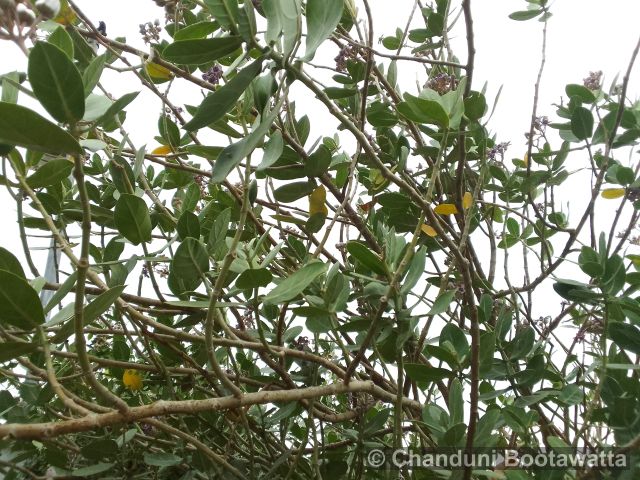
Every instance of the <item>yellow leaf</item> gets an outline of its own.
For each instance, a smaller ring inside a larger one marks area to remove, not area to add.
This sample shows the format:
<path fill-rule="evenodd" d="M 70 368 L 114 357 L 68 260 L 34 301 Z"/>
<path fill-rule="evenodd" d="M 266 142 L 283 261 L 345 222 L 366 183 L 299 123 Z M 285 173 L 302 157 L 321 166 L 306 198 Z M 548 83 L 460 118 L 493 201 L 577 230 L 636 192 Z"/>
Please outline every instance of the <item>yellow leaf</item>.
<path fill-rule="evenodd" d="M 601 196 L 606 199 L 615 199 L 620 198 L 624 196 L 626 191 L 624 188 L 610 188 L 602 191 Z"/>
<path fill-rule="evenodd" d="M 172 153 L 171 147 L 166 145 L 162 145 L 157 147 L 150 153 L 153 155 L 167 155 Z"/>
<path fill-rule="evenodd" d="M 446 204 L 441 204 L 437 206 L 436 206 L 434 210 L 436 214 L 445 215 L 449 215 L 458 213 L 457 207 L 453 204 L 449 203 L 444 203 Z"/>
<path fill-rule="evenodd" d="M 142 377 L 138 371 L 133 369 L 128 369 L 124 371 L 122 379 L 123 384 L 132 391 L 136 391 L 142 389 Z"/>
<path fill-rule="evenodd" d="M 528 166 L 529 162 L 529 158 L 528 153 L 529 152 L 525 153 L 523 160 L 524 165 L 527 166 Z"/>
<path fill-rule="evenodd" d="M 59 12 L 56 17 L 53 18 L 53 21 L 62 25 L 66 26 L 74 24 L 77 19 L 77 15 L 73 9 L 71 8 L 66 0 L 62 0 L 60 4 L 60 8 Z"/>
<path fill-rule="evenodd" d="M 437 232 L 436 231 L 432 226 L 424 224 L 421 228 L 422 232 L 431 237 L 435 237 L 437 236 Z"/>
<path fill-rule="evenodd" d="M 149 76 L 153 79 L 160 80 L 167 80 L 173 77 L 173 73 L 169 70 L 163 66 L 152 62 L 145 62 L 144 66 L 145 70 Z"/>
<path fill-rule="evenodd" d="M 326 200 L 326 190 L 324 186 L 320 185 L 309 195 L 309 216 L 319 213 L 326 217 L 328 214 L 328 210 L 325 204 Z"/>
<path fill-rule="evenodd" d="M 470 192 L 466 192 L 463 197 L 462 205 L 464 209 L 467 209 L 471 207 L 473 203 L 473 196 Z"/>

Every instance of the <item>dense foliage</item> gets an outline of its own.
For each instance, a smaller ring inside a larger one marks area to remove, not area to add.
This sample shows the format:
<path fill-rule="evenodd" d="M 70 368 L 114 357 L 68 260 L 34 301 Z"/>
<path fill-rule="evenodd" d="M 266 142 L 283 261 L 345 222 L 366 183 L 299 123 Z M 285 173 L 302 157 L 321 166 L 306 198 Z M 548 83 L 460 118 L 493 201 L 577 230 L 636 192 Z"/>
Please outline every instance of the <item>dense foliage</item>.
<path fill-rule="evenodd" d="M 148 51 L 138 50 L 83 14 L 83 0 L 0 0 L 0 39 L 15 43 L 25 54 L 23 71 L 2 72 L 0 114 L 1 184 L 17 215 L 20 237 L 0 240 L 0 471 L 4 478 L 502 478 L 637 478 L 635 450 L 640 446 L 640 300 L 635 296 L 640 282 L 640 241 L 634 235 L 640 202 L 639 162 L 633 148 L 640 137 L 640 105 L 628 98 L 629 77 L 639 47 L 620 46 L 622 78 L 605 88 L 601 71 L 568 86 L 554 118 L 539 117 L 537 101 L 544 61 L 536 85 L 526 154 L 507 157 L 508 142 L 488 127 L 493 103 L 473 74 L 475 53 L 471 1 L 416 1 L 408 22 L 378 44 L 368 0 L 155 0 L 150 16 L 164 9 L 166 20 L 139 25 Z M 630 469 L 476 470 L 376 469 L 367 464 L 371 448 L 516 447 L 524 446 L 613 448 L 631 454 Z M 126 111 L 142 107 L 141 90 L 153 93 L 164 107 L 157 120 L 157 146 L 135 145 Z M 506 21 L 538 21 L 543 39 L 552 11 L 545 0 L 529 0 Z M 452 30 L 466 36 L 466 52 L 453 53 L 449 40 Z M 43 238 L 54 246 L 45 266 L 33 253 Z M 114 98 L 107 78 L 130 86 L 130 93 Z M 403 72 L 417 72 L 423 84 L 412 87 L 399 80 Z M 576 190 L 570 209 L 560 199 L 563 187 Z M 191 92 L 192 104 L 175 101 L 179 91 Z M 595 216 L 601 202 L 610 214 Z M 580 168 L 566 166 L 575 157 Z"/>

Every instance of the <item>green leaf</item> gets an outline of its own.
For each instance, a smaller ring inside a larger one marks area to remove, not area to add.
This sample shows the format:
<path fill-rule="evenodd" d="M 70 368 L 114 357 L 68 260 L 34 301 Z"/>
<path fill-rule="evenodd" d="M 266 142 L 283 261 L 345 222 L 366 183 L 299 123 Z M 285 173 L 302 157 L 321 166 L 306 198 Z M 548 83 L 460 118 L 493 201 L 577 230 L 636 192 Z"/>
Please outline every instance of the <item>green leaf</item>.
<path fill-rule="evenodd" d="M 208 251 L 217 259 L 222 257 L 226 251 L 226 237 L 229 229 L 229 225 L 231 218 L 231 208 L 227 208 L 218 214 L 211 227 L 207 241 Z"/>
<path fill-rule="evenodd" d="M 582 85 L 574 84 L 568 84 L 565 88 L 565 92 L 570 99 L 575 97 L 579 98 L 581 102 L 590 104 L 596 101 L 596 98 L 593 91 Z"/>
<path fill-rule="evenodd" d="M 459 379 L 455 378 L 450 385 L 448 401 L 448 409 L 450 413 L 450 425 L 452 426 L 464 421 L 464 412 L 463 389 Z"/>
<path fill-rule="evenodd" d="M 20 85 L 20 78 L 21 74 L 17 71 L 13 71 L 0 76 L 0 85 L 2 88 L 2 93 L 0 99 L 2 102 L 13 103 L 13 104 L 17 103 L 19 92 L 18 86 Z"/>
<path fill-rule="evenodd" d="M 71 161 L 64 159 L 54 159 L 41 166 L 37 171 L 25 180 L 30 187 L 35 189 L 59 184 L 60 182 L 69 177 L 73 168 L 73 164 Z"/>
<path fill-rule="evenodd" d="M 189 211 L 185 211 L 180 217 L 176 228 L 181 241 L 184 240 L 188 237 L 191 237 L 196 239 L 200 239 L 200 224 L 198 218 L 194 213 Z"/>
<path fill-rule="evenodd" d="M 247 43 L 252 44 L 257 31 L 257 27 L 255 13 L 255 8 L 252 1 L 245 1 L 243 5 L 243 9 L 240 10 L 238 20 L 239 31 L 242 37 Z"/>
<path fill-rule="evenodd" d="M 265 42 L 270 45 L 277 41 L 282 30 L 282 24 L 279 12 L 279 0 L 263 0 L 262 6 L 267 22 L 267 29 L 265 35 Z"/>
<path fill-rule="evenodd" d="M 19 105 L 0 101 L 0 143 L 5 144 L 24 147 L 31 150 L 54 154 L 82 154 L 82 149 L 76 139 L 59 127 L 33 111 Z"/>
<path fill-rule="evenodd" d="M 20 262 L 10 251 L 0 246 L 0 269 L 5 270 L 9 272 L 22 278 L 26 278 L 24 271 Z"/>
<path fill-rule="evenodd" d="M 557 398 L 557 400 L 565 405 L 571 406 L 581 404 L 584 398 L 584 391 L 577 385 L 568 384 L 562 389 L 561 393 Z"/>
<path fill-rule="evenodd" d="M 405 366 L 405 371 L 409 377 L 416 381 L 430 383 L 454 376 L 453 372 L 447 369 L 441 368 L 437 368 L 422 364 L 415 364 L 407 363 Z"/>
<path fill-rule="evenodd" d="M 212 146 L 190 145 L 184 148 L 188 153 L 210 160 L 217 160 L 220 154 L 224 149 L 224 147 Z"/>
<path fill-rule="evenodd" d="M 125 285 L 119 285 L 119 286 L 111 288 L 105 292 L 103 292 L 95 298 L 84 307 L 84 311 L 83 318 L 85 326 L 90 324 L 101 315 L 111 308 L 111 307 L 124 291 L 126 287 Z"/>
<path fill-rule="evenodd" d="M 281 32 L 283 35 L 283 43 L 282 52 L 285 57 L 289 56 L 295 46 L 300 34 L 300 23 L 299 23 L 301 11 L 300 0 L 263 0 L 262 7 L 267 19 L 267 31 L 265 37 L 267 43 L 270 44 L 278 41 Z"/>
<path fill-rule="evenodd" d="M 34 94 L 49 114 L 59 122 L 73 124 L 82 119 L 85 111 L 84 88 L 81 75 L 76 67 L 66 54 L 56 46 L 45 42 L 37 42 L 29 54 L 28 75 Z"/>
<path fill-rule="evenodd" d="M 279 284 L 267 295 L 263 299 L 264 304 L 278 304 L 286 302 L 296 297 L 301 293 L 320 275 L 324 273 L 327 267 L 325 263 L 316 260 L 309 263 L 304 266 L 285 279 Z"/>
<path fill-rule="evenodd" d="M 453 323 L 448 323 L 444 325 L 439 337 L 439 343 L 440 347 L 445 348 L 450 351 L 452 346 L 455 351 L 458 360 L 460 361 L 468 355 L 470 349 L 468 341 L 465 334 L 460 327 Z M 451 345 L 447 345 L 448 342 Z"/>
<path fill-rule="evenodd" d="M 580 140 L 584 140 L 589 138 L 593 135 L 594 119 L 592 113 L 584 107 L 579 106 L 575 108 L 571 116 L 571 132 Z"/>
<path fill-rule="evenodd" d="M 54 307 L 59 305 L 64 298 L 73 288 L 75 284 L 77 276 L 77 271 L 74 271 L 63 283 L 55 292 L 45 307 L 44 310 L 45 313 L 49 313 Z"/>
<path fill-rule="evenodd" d="M 530 353 L 535 341 L 535 332 L 532 327 L 528 326 L 519 332 L 511 342 L 511 353 L 510 358 L 512 361 L 526 357 Z"/>
<path fill-rule="evenodd" d="M 93 465 L 76 469 L 72 471 L 72 476 L 79 477 L 86 477 L 103 473 L 111 469 L 114 465 L 114 463 L 98 463 Z"/>
<path fill-rule="evenodd" d="M 207 21 L 203 21 L 193 24 L 189 25 L 179 30 L 172 36 L 175 41 L 203 38 L 212 33 L 216 31 L 220 27 L 214 22 Z"/>
<path fill-rule="evenodd" d="M 222 151 L 214 165 L 211 180 L 212 183 L 220 183 L 224 181 L 233 168 L 239 165 L 244 158 L 248 157 L 263 139 L 265 134 L 268 132 L 273 122 L 280 111 L 284 99 L 281 99 L 273 110 L 261 120 L 258 126 L 254 128 L 249 135 L 242 140 L 227 147 Z"/>
<path fill-rule="evenodd" d="M 306 8 L 307 35 L 306 40 L 306 50 L 303 60 L 308 61 L 312 60 L 318 47 L 334 32 L 342 16 L 344 4 L 344 0 L 308 0 Z"/>
<path fill-rule="evenodd" d="M 424 246 L 417 251 L 412 260 L 405 278 L 401 283 L 400 288 L 401 293 L 405 294 L 411 291 L 424 273 L 426 261 L 426 254 L 427 248 Z"/>
<path fill-rule="evenodd" d="M 236 33 L 237 31 L 237 21 L 239 13 L 238 2 L 237 0 L 204 0 L 205 5 L 206 4 L 215 20 L 226 30 Z"/>
<path fill-rule="evenodd" d="M 485 98 L 483 94 L 475 91 L 471 91 L 468 97 L 464 99 L 464 113 L 468 119 L 473 121 L 478 120 L 483 117 L 487 110 L 487 103 Z"/>
<path fill-rule="evenodd" d="M 457 290 L 450 290 L 444 292 L 438 296 L 434 302 L 432 307 L 428 313 L 428 315 L 437 315 L 443 313 L 448 309 L 454 298 Z"/>
<path fill-rule="evenodd" d="M 172 63 L 190 65 L 199 65 L 217 60 L 234 52 L 242 45 L 242 38 L 235 36 L 224 37 L 201 39 L 194 39 L 177 41 L 167 46 L 162 52 L 162 56 Z"/>
<path fill-rule="evenodd" d="M 496 342 L 495 333 L 487 331 L 482 333 L 480 337 L 480 355 L 479 353 L 480 361 L 479 370 L 481 377 L 489 373 L 493 365 L 493 360 Z"/>
<path fill-rule="evenodd" d="M 72 60 L 74 56 L 74 47 L 73 42 L 70 36 L 63 27 L 60 26 L 55 29 L 47 39 L 48 43 L 54 45 L 64 52 L 68 57 L 68 58 Z"/>
<path fill-rule="evenodd" d="M 567 279 L 561 279 L 553 285 L 554 290 L 561 296 L 566 299 L 571 301 L 583 303 L 590 303 L 592 304 L 603 296 L 593 291 L 585 284 L 575 281 Z"/>
<path fill-rule="evenodd" d="M 26 355 L 34 352 L 38 350 L 38 345 L 34 343 L 18 342 L 5 342 L 0 344 L 0 364 L 14 359 L 20 356 Z"/>
<path fill-rule="evenodd" d="M 636 354 L 640 354 L 640 330 L 634 326 L 626 323 L 618 322 L 610 322 L 608 326 L 607 336 L 621 348 Z"/>
<path fill-rule="evenodd" d="M 305 173 L 310 177 L 319 177 L 328 171 L 332 160 L 331 151 L 322 143 L 308 158 L 308 160 L 305 164 Z"/>
<path fill-rule="evenodd" d="M 122 294 L 126 288 L 123 284 L 112 288 L 100 294 L 84 307 L 83 312 L 83 325 L 86 327 L 96 320 L 100 316 L 109 310 L 111 307 Z M 52 339 L 52 343 L 63 343 L 74 331 L 74 321 L 73 319 L 63 325 Z"/>
<path fill-rule="evenodd" d="M 347 243 L 346 249 L 349 253 L 368 269 L 377 274 L 383 275 L 387 275 L 387 270 L 383 261 L 363 243 L 358 241 L 351 241 Z"/>
<path fill-rule="evenodd" d="M 225 85 L 205 98 L 198 109 L 195 115 L 183 128 L 188 131 L 192 131 L 197 130 L 221 119 L 235 106 L 238 100 L 253 80 L 261 72 L 264 57 L 260 57 L 241 71 Z"/>
<path fill-rule="evenodd" d="M 45 319 L 43 308 L 36 291 L 29 285 L 25 279 L 5 270 L 0 270 L 0 323 L 11 325 L 22 329 L 29 330 L 44 323 Z"/>
<path fill-rule="evenodd" d="M 114 212 L 114 222 L 120 234 L 135 245 L 145 242 L 151 241 L 152 226 L 151 221 L 146 203 L 140 198 L 134 195 L 122 193 L 116 204 Z"/>
<path fill-rule="evenodd" d="M 209 270 L 209 257 L 206 248 L 199 240 L 189 237 L 180 244 L 176 251 L 170 267 L 170 275 L 183 289 L 177 293 L 195 290 L 201 283 L 205 275 Z"/>
<path fill-rule="evenodd" d="M 85 97 L 92 93 L 100 78 L 104 69 L 105 64 L 107 59 L 106 54 L 95 57 L 84 71 L 83 76 L 84 91 Z"/>
<path fill-rule="evenodd" d="M 559 437 L 555 436 L 547 436 L 546 438 L 548 445 L 554 449 L 559 449 L 560 451 L 569 449 L 570 447 L 564 440 Z"/>
<path fill-rule="evenodd" d="M 132 93 L 125 94 L 114 102 L 110 106 L 103 115 L 96 120 L 96 126 L 100 126 L 105 124 L 121 111 L 125 108 L 137 97 L 140 92 L 130 92 Z"/>
<path fill-rule="evenodd" d="M 144 461 L 147 465 L 161 467 L 168 467 L 180 464 L 182 462 L 182 458 L 176 455 L 164 452 L 166 453 L 144 453 Z"/>
<path fill-rule="evenodd" d="M 306 180 L 305 182 L 294 182 L 283 185 L 274 191 L 274 198 L 278 201 L 285 203 L 291 203 L 307 196 L 313 192 L 315 188 L 315 184 Z"/>
<path fill-rule="evenodd" d="M 120 193 L 133 193 L 135 186 L 135 181 L 132 167 L 126 159 L 116 154 L 109 163 L 109 171 L 113 184 Z"/>
<path fill-rule="evenodd" d="M 449 116 L 441 104 L 435 101 L 413 96 L 409 94 L 404 94 L 405 101 L 398 104 L 398 111 L 407 118 L 418 123 L 429 124 L 434 124 L 446 128 L 449 126 Z"/>
<path fill-rule="evenodd" d="M 249 269 L 244 271 L 237 279 L 235 284 L 237 288 L 244 290 L 267 286 L 272 280 L 272 275 L 267 268 L 260 268 L 258 269 Z"/>
<path fill-rule="evenodd" d="M 279 159 L 283 152 L 284 146 L 282 134 L 280 131 L 276 131 L 271 137 L 264 147 L 264 153 L 262 161 L 257 167 L 258 172 L 265 170 L 271 166 Z"/>
<path fill-rule="evenodd" d="M 509 18 L 518 21 L 525 21 L 536 17 L 544 11 L 541 9 L 537 9 L 535 10 L 516 11 L 509 15 Z"/>

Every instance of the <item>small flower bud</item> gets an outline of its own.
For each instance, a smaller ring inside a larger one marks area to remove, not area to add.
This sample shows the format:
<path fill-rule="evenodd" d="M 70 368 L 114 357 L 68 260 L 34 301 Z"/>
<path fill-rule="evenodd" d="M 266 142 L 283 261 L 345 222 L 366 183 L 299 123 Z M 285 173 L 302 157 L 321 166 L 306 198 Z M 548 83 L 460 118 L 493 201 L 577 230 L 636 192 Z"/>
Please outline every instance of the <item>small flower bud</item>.
<path fill-rule="evenodd" d="M 35 4 L 39 12 L 44 18 L 49 19 L 53 18 L 59 14 L 61 6 L 60 0 L 37 0 Z"/>
<path fill-rule="evenodd" d="M 18 4 L 16 8 L 18 19 L 21 24 L 27 26 L 31 26 L 35 20 L 35 16 L 31 10 L 30 10 L 22 4 Z"/>

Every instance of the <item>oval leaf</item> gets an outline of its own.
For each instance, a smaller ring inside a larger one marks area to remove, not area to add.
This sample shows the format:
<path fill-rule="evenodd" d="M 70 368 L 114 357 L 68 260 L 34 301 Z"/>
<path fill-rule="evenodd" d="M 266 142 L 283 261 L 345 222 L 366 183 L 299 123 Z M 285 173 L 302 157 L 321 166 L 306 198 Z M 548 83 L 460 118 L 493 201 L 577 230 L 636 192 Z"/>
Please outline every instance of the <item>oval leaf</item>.
<path fill-rule="evenodd" d="M 243 290 L 266 286 L 272 281 L 272 275 L 267 268 L 261 268 L 259 269 L 250 269 L 246 270 L 240 275 L 236 281 L 236 287 Z"/>
<path fill-rule="evenodd" d="M 307 29 L 305 61 L 312 60 L 318 47 L 331 35 L 336 28 L 342 16 L 344 4 L 344 0 L 307 0 L 306 15 Z"/>
<path fill-rule="evenodd" d="M 22 329 L 29 330 L 44 323 L 45 319 L 43 308 L 37 293 L 27 282 L 25 279 L 5 270 L 0 270 L 0 323 L 11 325 Z"/>
<path fill-rule="evenodd" d="M 201 104 L 192 120 L 185 124 L 183 128 L 188 131 L 192 131 L 197 130 L 221 119 L 235 106 L 238 100 L 256 76 L 260 73 L 262 66 L 263 58 L 261 57 L 242 70 L 231 80 L 225 85 L 205 98 Z"/>
<path fill-rule="evenodd" d="M 309 195 L 314 191 L 315 187 L 313 183 L 309 182 L 294 182 L 292 183 L 286 184 L 278 188 L 274 192 L 274 196 L 276 200 L 285 203 L 290 203 Z"/>
<path fill-rule="evenodd" d="M 54 154 L 82 154 L 82 148 L 75 138 L 58 126 L 29 109 L 12 103 L 0 102 L 0 144 L 5 144 L 24 147 L 31 150 Z"/>
<path fill-rule="evenodd" d="M 70 176 L 73 167 L 73 163 L 65 159 L 54 159 L 41 166 L 37 171 L 26 179 L 27 184 L 34 189 L 45 187 L 58 184 Z"/>
<path fill-rule="evenodd" d="M 346 249 L 349 253 L 367 268 L 377 274 L 386 275 L 387 271 L 384 264 L 381 259 L 364 244 L 358 241 L 351 241 L 347 243 Z"/>
<path fill-rule="evenodd" d="M 82 119 L 85 111 L 84 88 L 82 78 L 77 68 L 65 53 L 53 44 L 38 41 L 29 54 L 28 75 L 34 94 L 49 114 L 59 122 L 73 124 Z"/>
<path fill-rule="evenodd" d="M 22 278 L 26 278 L 24 271 L 18 259 L 8 250 L 0 246 L 0 269 L 5 270 L 9 272 Z"/>
<path fill-rule="evenodd" d="M 201 283 L 202 279 L 209 269 L 209 258 L 205 246 L 199 241 L 188 236 L 180 245 L 176 251 L 170 267 L 170 275 L 173 281 L 178 281 L 179 293 L 195 290 Z"/>
<path fill-rule="evenodd" d="M 114 213 L 114 219 L 116 227 L 120 234 L 135 245 L 151 240 L 152 225 L 147 206 L 143 199 L 131 194 L 121 194 L 117 202 Z"/>
<path fill-rule="evenodd" d="M 584 107 L 576 107 L 571 116 L 571 132 L 580 140 L 584 140 L 591 137 L 593 133 L 594 121 L 592 113 Z"/>
<path fill-rule="evenodd" d="M 304 266 L 290 276 L 284 279 L 279 285 L 263 298 L 263 302 L 267 304 L 277 304 L 286 302 L 296 297 L 320 275 L 324 273 L 327 265 L 319 261 L 314 261 Z"/>
<path fill-rule="evenodd" d="M 191 65 L 198 65 L 214 61 L 230 54 L 237 50 L 242 44 L 242 40 L 240 37 L 233 36 L 229 37 L 200 39 L 193 39 L 177 41 L 169 45 L 163 50 L 162 55 L 164 58 L 173 63 Z"/>

